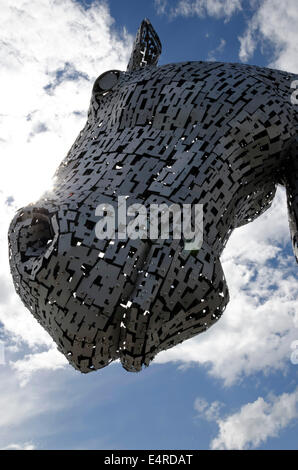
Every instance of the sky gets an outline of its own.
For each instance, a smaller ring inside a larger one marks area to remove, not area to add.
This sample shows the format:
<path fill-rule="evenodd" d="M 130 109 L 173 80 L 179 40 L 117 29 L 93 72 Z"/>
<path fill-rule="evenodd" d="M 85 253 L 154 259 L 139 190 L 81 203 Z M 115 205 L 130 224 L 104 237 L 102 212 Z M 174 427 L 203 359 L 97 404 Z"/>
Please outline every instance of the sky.
<path fill-rule="evenodd" d="M 221 258 L 230 293 L 230 302 L 222 318 L 206 332 L 158 355 L 150 367 L 136 374 L 126 372 L 117 362 L 91 374 L 83 375 L 71 368 L 48 335 L 25 308 L 14 291 L 8 265 L 7 246 L 8 225 L 16 209 L 36 200 L 50 186 L 53 173 L 66 154 L 85 122 L 93 81 L 103 72 L 111 69 L 126 70 L 135 34 L 142 19 L 148 17 L 159 35 L 164 48 L 158 65 L 191 60 L 237 62 L 275 68 L 298 74 L 298 0 L 125 0 L 94 1 L 88 0 L 0 0 L 0 156 L 0 449 L 298 449 L 298 365 L 291 361 L 298 336 L 297 267 L 291 247 L 284 188 L 279 187 L 271 208 L 255 221 L 234 231 Z"/>

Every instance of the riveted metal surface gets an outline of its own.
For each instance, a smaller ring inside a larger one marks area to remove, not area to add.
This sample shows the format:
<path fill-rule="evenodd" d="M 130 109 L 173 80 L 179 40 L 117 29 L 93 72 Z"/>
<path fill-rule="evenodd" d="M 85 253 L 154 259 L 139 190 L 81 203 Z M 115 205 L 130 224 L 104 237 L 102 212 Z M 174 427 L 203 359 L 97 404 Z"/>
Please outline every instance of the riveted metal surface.
<path fill-rule="evenodd" d="M 74 367 L 83 372 L 99 369 L 117 358 L 128 371 L 136 371 L 149 364 L 156 354 L 204 331 L 220 318 L 229 300 L 229 296 L 220 261 L 220 256 L 233 229 L 254 220 L 270 206 L 278 183 L 287 186 L 290 226 L 294 249 L 297 255 L 298 180 L 297 111 L 290 101 L 290 86 L 294 74 L 246 65 L 211 62 L 187 62 L 156 67 L 162 46 L 149 20 L 144 20 L 137 35 L 127 72 L 110 71 L 99 78 L 92 94 L 87 122 L 57 171 L 54 190 L 46 194 L 36 203 L 20 210 L 11 223 L 9 237 L 11 270 L 16 290 L 29 310 L 54 339 L 59 349 Z M 131 239 L 100 240 L 95 235 L 96 207 L 103 203 L 116 207 L 119 196 L 126 196 L 129 203 L 154 204 L 204 204 L 204 238 L 202 248 L 196 252 L 185 251 L 183 241 L 171 238 L 163 240 Z"/>

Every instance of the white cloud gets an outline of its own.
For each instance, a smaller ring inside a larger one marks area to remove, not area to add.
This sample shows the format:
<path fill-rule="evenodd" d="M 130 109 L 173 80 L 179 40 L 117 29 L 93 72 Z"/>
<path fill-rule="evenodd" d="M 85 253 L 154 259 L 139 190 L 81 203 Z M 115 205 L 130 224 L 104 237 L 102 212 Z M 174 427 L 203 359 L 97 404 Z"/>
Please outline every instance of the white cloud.
<path fill-rule="evenodd" d="M 273 56 L 270 61 L 269 65 L 275 68 L 290 71 L 288 72 L 298 73 L 298 15 L 297 0 L 287 0 L 282 2 L 278 0 L 265 0 L 261 2 L 254 2 L 256 11 L 250 20 L 247 29 L 242 37 L 239 38 L 240 42 L 240 49 L 239 56 L 242 61 L 246 62 L 252 57 L 255 50 L 259 44 L 263 47 L 268 44 L 273 47 Z"/>
<path fill-rule="evenodd" d="M 206 332 L 158 355 L 154 363 L 178 362 L 182 367 L 197 364 L 207 366 L 210 374 L 224 381 L 225 385 L 229 386 L 244 377 L 260 371 L 267 372 L 274 370 L 286 371 L 290 367 L 291 343 L 298 338 L 297 282 L 295 275 L 296 264 L 294 256 L 286 256 L 282 248 L 288 243 L 290 238 L 287 218 L 285 194 L 280 188 L 271 208 L 257 220 L 234 231 L 222 256 L 222 262 L 230 293 L 230 302 L 221 319 Z"/>
<path fill-rule="evenodd" d="M 210 404 L 203 398 L 198 397 L 195 401 L 194 406 L 194 407 L 197 412 L 197 417 L 202 418 L 208 421 L 216 421 L 219 419 L 220 415 L 220 411 L 223 406 L 224 406 L 223 403 L 219 402 L 220 401 L 215 401 Z"/>
<path fill-rule="evenodd" d="M 125 31 L 118 35 L 113 28 L 113 23 L 106 2 L 94 2 L 87 11 L 77 2 L 69 0 L 33 0 L 29 2 L 22 0 L 12 0 L 2 4 L 0 21 L 1 41 L 0 55 L 1 75 L 1 86 L 0 90 L 1 110 L 0 122 L 2 139 L 0 149 L 4 157 L 1 165 L 0 186 L 6 195 L 13 194 L 18 202 L 26 203 L 38 198 L 50 182 L 51 177 L 58 164 L 66 154 L 79 131 L 83 126 L 89 102 L 93 80 L 104 71 L 115 68 L 126 69 L 132 42 L 132 38 Z M 57 73 L 62 75 L 63 80 L 57 80 Z M 45 87 L 50 87 L 46 93 Z"/>
<path fill-rule="evenodd" d="M 7 448 L 14 446 L 20 448 L 31 447 L 46 448 L 47 438 L 65 431 L 65 424 L 60 421 L 61 413 L 65 413 L 80 402 L 84 403 L 84 394 L 89 393 L 92 388 L 92 384 L 86 389 L 84 382 L 80 381 L 80 376 L 70 368 L 62 373 L 49 371 L 40 371 L 38 375 L 24 386 L 20 386 L 20 378 L 17 371 L 8 365 L 0 367 L 0 449 Z M 57 416 L 53 422 L 53 416 Z"/>
<path fill-rule="evenodd" d="M 217 18 L 217 19 L 222 18 L 229 20 L 233 14 L 237 13 L 242 9 L 241 4 L 241 0 L 180 0 L 175 7 L 171 6 L 168 10 L 168 2 L 165 0 L 155 0 L 155 4 L 158 14 L 169 14 L 170 17 L 185 16 L 183 17 L 197 16 L 202 17 L 209 16 Z"/>
<path fill-rule="evenodd" d="M 248 27 L 243 36 L 239 37 L 240 45 L 239 57 L 242 62 L 248 62 L 248 61 L 253 55 L 257 46 L 258 42 L 256 32 L 256 28 L 254 22 L 251 22 Z"/>
<path fill-rule="evenodd" d="M 167 4 L 167 0 L 154 0 L 154 4 L 157 12 L 157 14 L 161 15 L 166 13 Z"/>
<path fill-rule="evenodd" d="M 29 442 L 24 442 L 26 443 L 18 444 L 11 444 L 7 446 L 2 448 L 1 450 L 36 450 L 36 449 L 35 445 Z"/>
<path fill-rule="evenodd" d="M 208 53 L 208 58 L 207 56 L 208 61 L 214 61 L 217 59 L 217 55 L 222 53 L 226 45 L 226 41 L 222 38 L 221 38 L 218 46 L 214 49 Z"/>
<path fill-rule="evenodd" d="M 17 429 L 25 422 L 52 410 L 60 409 L 66 406 L 65 400 L 61 397 L 59 402 L 50 400 L 51 395 L 59 387 L 59 383 L 47 383 L 29 384 L 25 387 L 20 387 L 18 378 L 14 372 L 8 367 L 2 367 L 0 376 L 1 380 L 0 385 L 0 406 L 1 410 L 0 421 L 0 442 L 4 440 L 9 439 L 13 436 L 13 432 L 10 436 L 10 431 Z"/>
<path fill-rule="evenodd" d="M 239 450 L 259 447 L 263 443 L 270 437 L 275 437 L 294 420 L 298 418 L 298 388 L 292 393 L 285 393 L 279 396 L 270 395 L 266 402 L 261 396 L 254 402 L 245 404 L 238 412 L 224 418 L 217 419 L 219 430 L 218 436 L 211 442 L 211 449 L 234 449 Z"/>
<path fill-rule="evenodd" d="M 68 363 L 64 355 L 57 350 L 55 345 L 48 350 L 40 353 L 28 354 L 23 358 L 14 362 L 10 361 L 10 365 L 13 369 L 17 371 L 17 375 L 20 381 L 20 386 L 25 386 L 29 381 L 33 373 L 34 373 L 40 370 L 57 370 L 65 367 Z"/>

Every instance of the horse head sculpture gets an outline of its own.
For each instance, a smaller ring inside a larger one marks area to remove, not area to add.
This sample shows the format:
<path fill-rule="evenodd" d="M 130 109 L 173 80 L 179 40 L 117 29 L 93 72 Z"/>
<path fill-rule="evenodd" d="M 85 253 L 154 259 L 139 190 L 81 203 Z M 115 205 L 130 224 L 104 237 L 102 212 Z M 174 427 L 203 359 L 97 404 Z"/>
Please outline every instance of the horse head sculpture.
<path fill-rule="evenodd" d="M 220 318 L 229 300 L 228 291 L 220 261 L 220 256 L 233 229 L 252 221 L 270 207 L 278 183 L 286 186 L 291 234 L 297 258 L 298 176 L 298 117 L 290 99 L 293 74 L 249 65 L 212 62 L 187 62 L 156 66 L 162 49 L 159 38 L 148 20 L 144 20 L 137 34 L 127 71 L 111 70 L 100 75 L 94 83 L 87 121 L 56 173 L 54 189 L 44 194 L 39 201 L 18 211 L 9 228 L 10 263 L 15 289 L 28 309 L 52 337 L 72 365 L 83 373 L 101 368 L 118 358 L 127 371 L 138 371 L 152 360 L 156 354 L 204 331 Z M 144 238 L 108 239 L 98 238 L 95 230 L 98 219 L 96 209 L 101 203 L 115 207 L 119 196 L 148 208 L 152 204 L 201 204 L 203 208 L 203 242 L 198 250 L 186 250 L 183 238 L 153 239 Z"/>

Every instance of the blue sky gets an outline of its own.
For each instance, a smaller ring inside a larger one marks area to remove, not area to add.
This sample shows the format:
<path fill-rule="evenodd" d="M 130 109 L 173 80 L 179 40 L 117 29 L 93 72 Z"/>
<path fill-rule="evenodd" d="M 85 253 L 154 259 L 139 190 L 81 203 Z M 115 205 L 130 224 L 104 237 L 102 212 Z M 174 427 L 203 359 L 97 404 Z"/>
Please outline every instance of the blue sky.
<path fill-rule="evenodd" d="M 0 448 L 49 449 L 246 449 L 298 449 L 298 409 L 297 366 L 290 361 L 292 343 L 298 339 L 297 268 L 290 243 L 284 190 L 279 188 L 272 207 L 254 223 L 239 229 L 233 234 L 221 259 L 230 291 L 231 301 L 221 320 L 207 332 L 159 355 L 150 367 L 137 374 L 126 373 L 117 362 L 93 374 L 81 375 L 69 366 L 50 339 L 20 302 L 13 289 L 7 261 L 7 227 L 15 209 L 37 199 L 51 182 L 51 176 L 84 124 L 93 81 L 106 70 L 115 68 L 125 70 L 134 36 L 142 19 L 148 16 L 159 35 L 164 49 L 159 64 L 192 60 L 213 60 L 269 66 L 298 73 L 298 5 L 296 0 L 256 0 L 110 1 L 33 0 L 29 3 L 22 0 L 13 0 L 1 6 L 0 37 L 4 45 L 1 51 L 1 101 L 0 250 L 0 339 L 4 347 L 5 363 L 0 365 Z"/>

